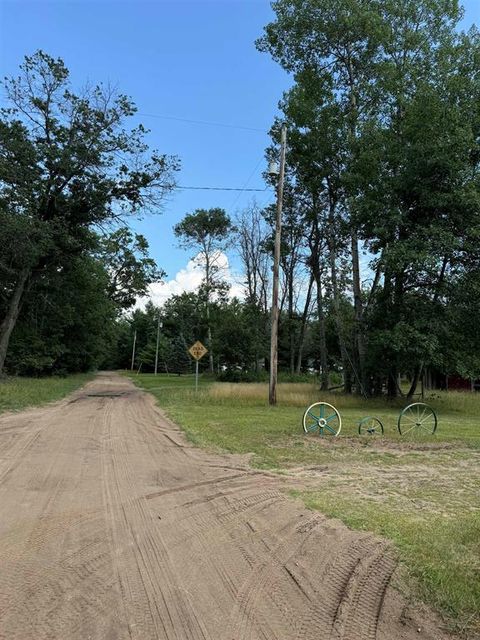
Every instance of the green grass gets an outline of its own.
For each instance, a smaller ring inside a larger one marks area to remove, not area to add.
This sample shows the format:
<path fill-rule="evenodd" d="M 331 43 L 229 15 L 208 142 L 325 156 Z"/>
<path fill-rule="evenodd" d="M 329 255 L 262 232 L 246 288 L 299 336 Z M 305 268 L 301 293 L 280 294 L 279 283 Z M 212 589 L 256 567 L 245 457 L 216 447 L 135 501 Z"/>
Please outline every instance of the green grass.
<path fill-rule="evenodd" d="M 460 508 L 452 512 L 440 512 L 441 501 L 429 502 L 433 509 L 423 506 L 419 508 L 413 499 L 410 506 L 400 499 L 395 489 L 383 491 L 384 496 L 380 501 L 376 500 L 381 492 L 369 496 L 365 488 L 361 499 L 344 491 L 337 491 L 331 483 L 321 491 L 295 492 L 309 508 L 320 510 L 328 516 L 340 518 L 351 528 L 372 531 L 394 541 L 404 562 L 415 581 L 414 589 L 415 595 L 431 605 L 438 611 L 451 620 L 453 629 L 468 631 L 467 637 L 472 638 L 474 634 L 480 632 L 479 616 L 480 596 L 480 514 L 478 510 L 466 511 Z M 418 489 L 418 494 L 422 497 L 423 491 Z"/>
<path fill-rule="evenodd" d="M 8 378 L 4 380 L 0 380 L 0 413 L 7 411 L 14 411 L 23 409 L 32 406 L 42 405 L 49 402 L 61 399 L 84 384 L 94 376 L 88 373 L 86 374 L 75 374 L 64 377 L 52 377 L 38 378 L 16 377 Z"/>
<path fill-rule="evenodd" d="M 278 406 L 268 407 L 268 385 L 213 383 L 201 380 L 199 392 L 195 395 L 193 378 L 145 375 L 131 376 L 135 382 L 153 393 L 172 419 L 182 426 L 188 438 L 199 446 L 241 454 L 252 453 L 251 464 L 256 467 L 273 469 L 303 482 L 305 489 L 296 493 L 308 507 L 340 519 L 353 528 L 373 531 L 393 540 L 409 573 L 415 596 L 430 604 L 449 619 L 455 628 L 465 630 L 469 638 L 480 632 L 480 421 L 480 394 L 454 393 L 435 393 L 425 400 L 436 409 L 439 419 L 436 435 L 400 437 L 396 427 L 399 411 L 406 403 L 400 400 L 391 405 L 382 399 L 367 401 L 338 394 L 321 394 L 313 385 L 288 383 L 278 385 Z M 321 399 L 330 402 L 340 410 L 343 423 L 341 436 L 336 439 L 304 435 L 300 424 L 306 405 Z M 381 438 L 359 437 L 357 430 L 358 420 L 367 415 L 377 415 L 385 424 L 385 436 Z"/>

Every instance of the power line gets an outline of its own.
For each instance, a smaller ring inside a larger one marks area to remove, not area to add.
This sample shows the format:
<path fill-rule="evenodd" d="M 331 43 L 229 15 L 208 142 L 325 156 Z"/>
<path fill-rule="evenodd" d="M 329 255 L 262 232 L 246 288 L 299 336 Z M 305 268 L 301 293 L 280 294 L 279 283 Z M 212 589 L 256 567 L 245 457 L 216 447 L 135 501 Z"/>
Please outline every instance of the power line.
<path fill-rule="evenodd" d="M 213 126 L 226 128 L 237 129 L 256 132 L 260 132 L 265 134 L 269 133 L 264 129 L 256 128 L 247 126 L 222 123 L 211 121 L 197 120 L 164 115 L 158 114 L 152 114 L 148 113 L 138 112 L 139 116 L 149 117 L 161 119 L 172 120 L 176 121 L 209 126 Z"/>
<path fill-rule="evenodd" d="M 243 185 L 241 192 L 237 194 L 231 206 L 230 205 L 231 210 L 237 203 L 241 197 L 242 193 L 248 191 L 247 186 L 250 182 L 260 165 L 264 159 L 263 155 L 262 155 L 255 166 L 251 173 Z M 268 184 L 265 189 L 265 191 L 268 187 Z"/>
<path fill-rule="evenodd" d="M 269 188 L 268 186 L 263 189 L 253 188 L 249 188 L 247 189 L 243 187 L 239 188 L 223 187 L 215 187 L 193 186 L 177 186 L 173 189 L 180 190 L 203 190 L 226 191 L 237 191 L 244 192 L 242 191 L 255 192 L 265 192 Z"/>

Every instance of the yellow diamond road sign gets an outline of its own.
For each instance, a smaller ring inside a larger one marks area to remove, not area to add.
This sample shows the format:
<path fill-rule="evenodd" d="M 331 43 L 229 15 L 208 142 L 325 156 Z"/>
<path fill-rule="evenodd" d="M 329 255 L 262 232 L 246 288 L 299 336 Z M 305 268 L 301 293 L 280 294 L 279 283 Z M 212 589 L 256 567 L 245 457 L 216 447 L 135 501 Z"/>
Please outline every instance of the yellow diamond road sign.
<path fill-rule="evenodd" d="M 204 345 L 199 341 L 198 341 L 189 348 L 189 352 L 195 360 L 200 360 L 208 351 Z"/>

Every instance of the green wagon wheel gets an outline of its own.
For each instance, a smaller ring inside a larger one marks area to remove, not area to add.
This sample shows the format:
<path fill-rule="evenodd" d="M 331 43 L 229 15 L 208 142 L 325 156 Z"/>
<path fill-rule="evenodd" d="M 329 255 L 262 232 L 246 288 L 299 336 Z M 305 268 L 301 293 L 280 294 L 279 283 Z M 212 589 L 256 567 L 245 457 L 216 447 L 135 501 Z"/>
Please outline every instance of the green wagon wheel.
<path fill-rule="evenodd" d="M 327 435 L 338 436 L 341 429 L 341 417 L 338 411 L 333 405 L 323 402 L 318 402 L 309 406 L 306 410 L 303 416 L 303 427 L 306 434 L 315 433 L 319 435 Z"/>
<path fill-rule="evenodd" d="M 358 431 L 360 435 L 383 435 L 384 429 L 382 422 L 378 418 L 371 416 L 367 416 L 360 421 L 358 427 Z"/>
<path fill-rule="evenodd" d="M 435 433 L 437 426 L 437 417 L 433 409 L 428 405 L 424 403 L 413 403 L 404 408 L 401 412 L 398 419 L 398 430 L 401 435 L 419 433 L 424 435 L 429 434 L 431 435 Z"/>

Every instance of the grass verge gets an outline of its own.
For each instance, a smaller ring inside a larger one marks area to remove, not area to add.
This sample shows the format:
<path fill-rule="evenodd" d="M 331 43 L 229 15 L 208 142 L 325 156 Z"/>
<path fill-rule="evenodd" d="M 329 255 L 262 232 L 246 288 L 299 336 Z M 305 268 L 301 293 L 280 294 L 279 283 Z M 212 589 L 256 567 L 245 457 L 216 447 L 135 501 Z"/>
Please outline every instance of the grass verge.
<path fill-rule="evenodd" d="M 352 528 L 373 531 L 393 540 L 411 577 L 415 596 L 433 606 L 451 622 L 453 628 L 463 631 L 470 640 L 480 633 L 480 427 L 478 416 L 480 412 L 480 395 L 457 393 L 437 393 L 426 399 L 438 412 L 439 424 L 436 435 L 401 437 L 396 428 L 396 421 L 403 401 L 388 405 L 384 400 L 365 400 L 333 394 L 322 394 L 321 399 L 335 404 L 343 418 L 342 434 L 338 439 L 304 436 L 300 422 L 306 406 L 320 399 L 318 390 L 307 384 L 280 384 L 278 388 L 279 404 L 275 407 L 268 407 L 266 384 L 234 384 L 201 382 L 199 392 L 194 394 L 194 378 L 145 375 L 131 377 L 136 383 L 153 393 L 172 419 L 182 426 L 188 438 L 199 446 L 236 453 L 253 453 L 252 464 L 257 467 L 273 469 L 291 476 L 302 489 L 294 491 L 311 508 L 340 519 Z M 367 415 L 377 415 L 385 424 L 384 438 L 359 437 L 357 430 L 358 420 Z"/>
<path fill-rule="evenodd" d="M 42 405 L 49 402 L 59 400 L 75 390 L 84 384 L 93 377 L 93 374 L 86 373 L 84 374 L 75 374 L 64 377 L 52 377 L 38 378 L 16 377 L 8 378 L 4 380 L 0 380 L 0 412 L 20 410 L 32 406 Z"/>

